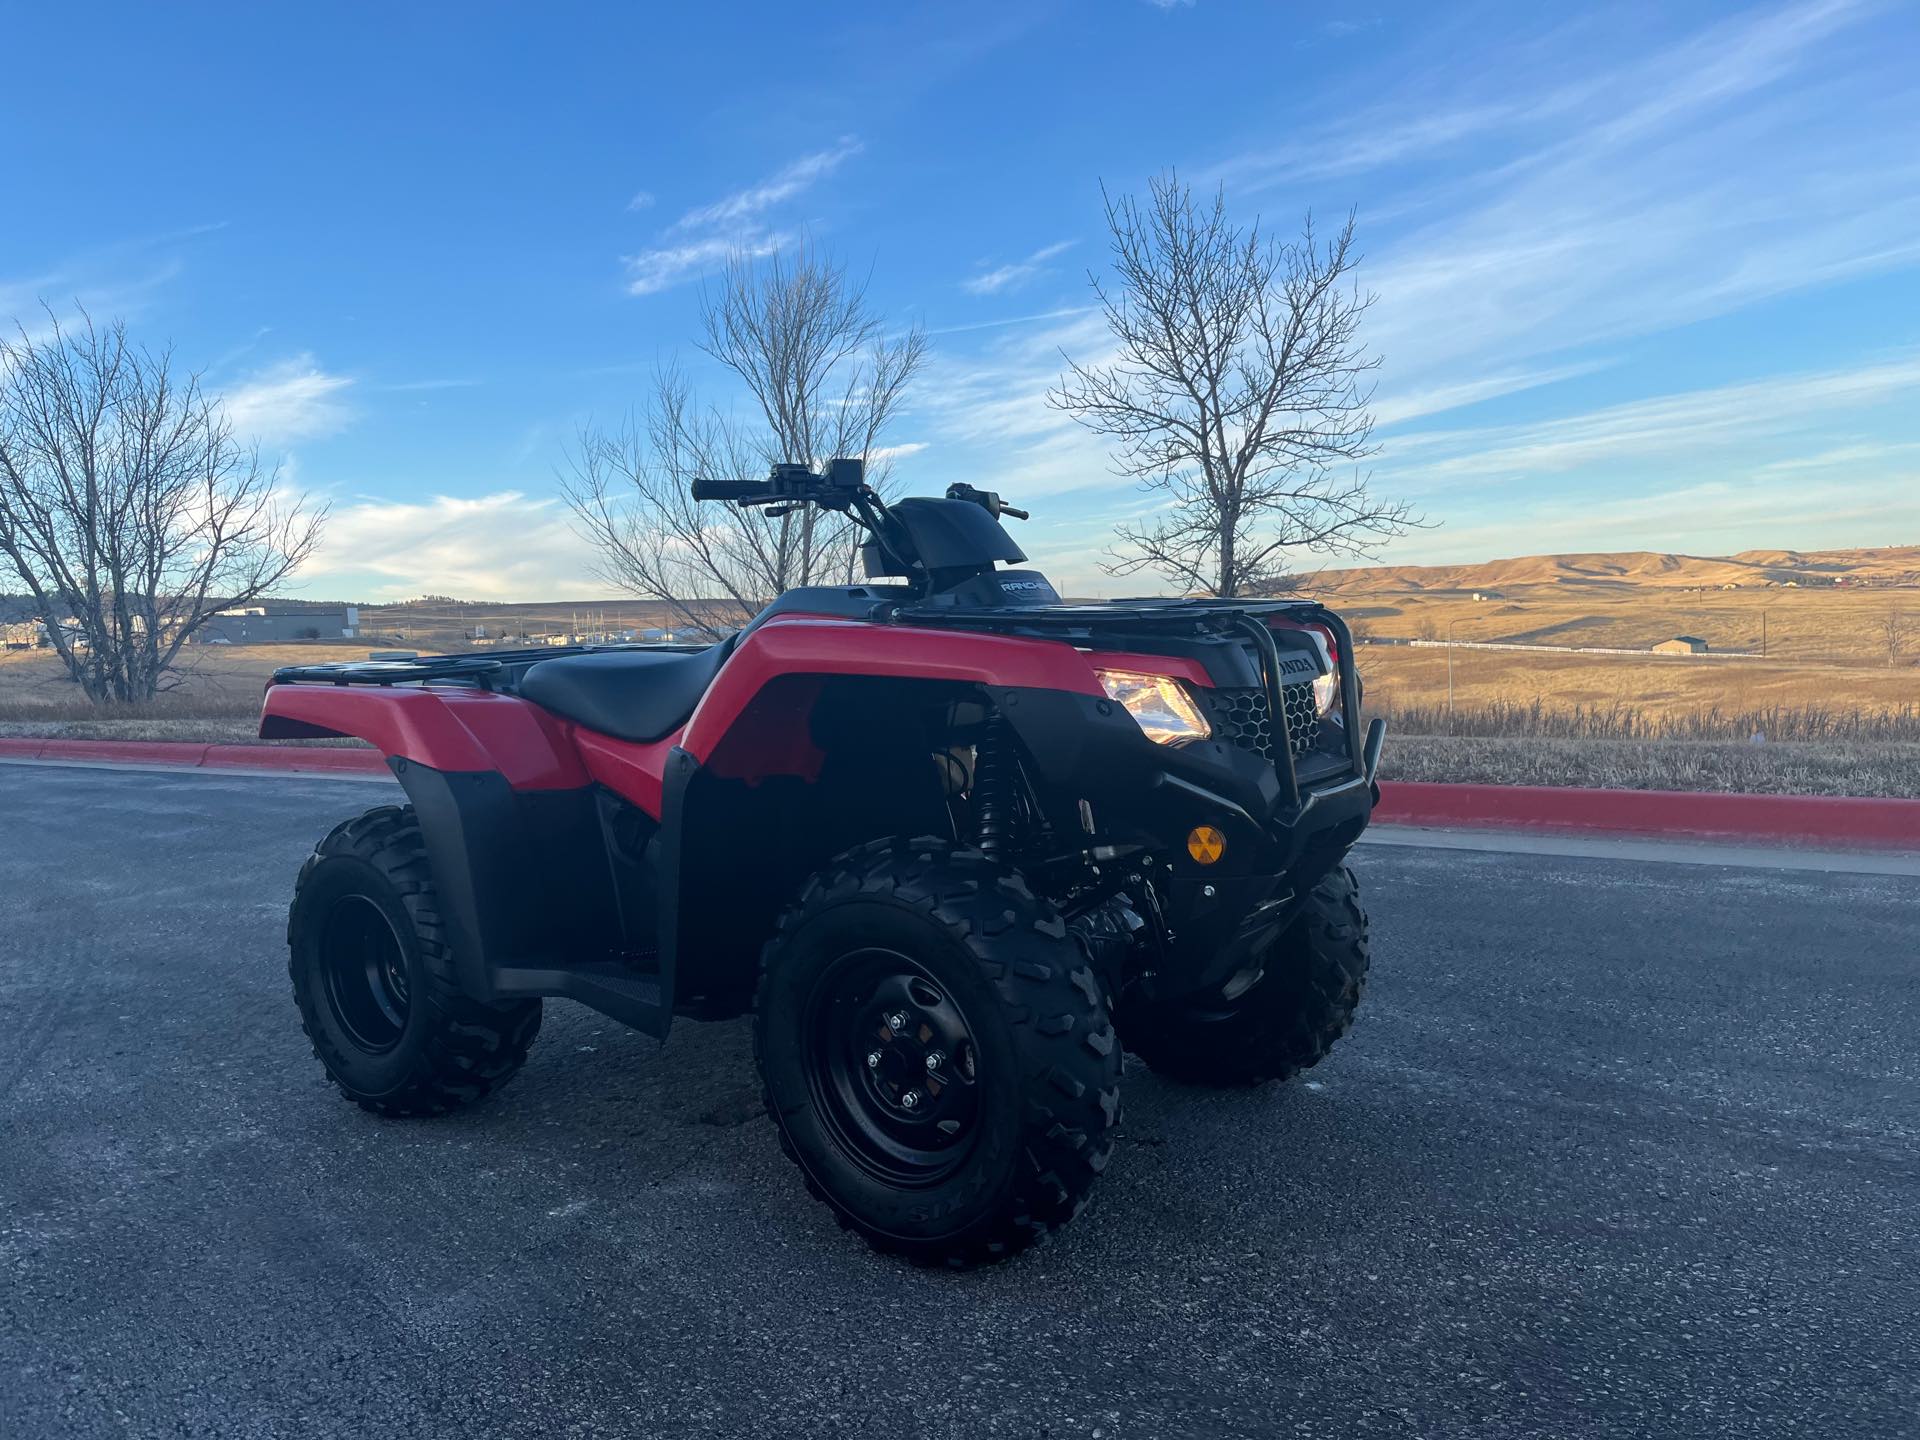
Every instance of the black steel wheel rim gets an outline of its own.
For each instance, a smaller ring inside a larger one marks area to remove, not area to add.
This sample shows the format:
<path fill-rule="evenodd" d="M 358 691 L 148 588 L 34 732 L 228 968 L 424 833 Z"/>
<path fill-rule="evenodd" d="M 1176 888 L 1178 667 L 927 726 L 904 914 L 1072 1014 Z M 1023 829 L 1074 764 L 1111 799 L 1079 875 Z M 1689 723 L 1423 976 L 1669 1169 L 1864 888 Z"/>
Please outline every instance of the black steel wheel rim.
<path fill-rule="evenodd" d="M 377 904 L 366 896 L 348 895 L 334 902 L 322 931 L 320 961 L 326 996 L 333 1017 L 351 1043 L 368 1054 L 391 1051 L 400 1041 L 408 1017 L 410 993 L 405 952 L 389 918 Z"/>
<path fill-rule="evenodd" d="M 865 948 L 842 954 L 823 968 L 809 989 L 802 1019 L 801 1055 L 815 1108 L 837 1148 L 870 1176 L 894 1187 L 915 1188 L 938 1184 L 963 1165 L 978 1138 L 980 1061 L 969 1020 L 947 988 L 925 966 L 896 950 Z"/>

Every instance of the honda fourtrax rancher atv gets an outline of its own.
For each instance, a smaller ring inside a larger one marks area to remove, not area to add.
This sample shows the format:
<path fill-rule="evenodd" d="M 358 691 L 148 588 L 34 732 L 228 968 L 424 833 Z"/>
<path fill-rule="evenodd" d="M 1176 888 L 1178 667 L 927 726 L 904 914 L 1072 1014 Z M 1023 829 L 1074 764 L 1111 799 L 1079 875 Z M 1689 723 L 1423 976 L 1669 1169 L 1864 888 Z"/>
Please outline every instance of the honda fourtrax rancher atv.
<path fill-rule="evenodd" d="M 812 1192 L 876 1247 L 927 1262 L 964 1264 L 1012 1254 L 1078 1212 L 1109 1158 L 1119 1118 L 1123 1047 L 1170 1079 L 1238 1086 L 1284 1077 L 1316 1063 L 1350 1024 L 1367 973 L 1367 922 L 1345 859 L 1375 804 L 1381 723 L 1359 733 L 1360 689 L 1349 631 L 1335 613 L 1306 600 L 1061 602 L 1001 525 L 1020 512 L 970 485 L 886 505 L 851 460 L 819 472 L 782 464 L 766 481 L 695 484 L 696 498 L 833 512 L 863 527 L 867 583 L 794 589 L 719 644 L 563 648 L 282 669 L 264 697 L 263 737 L 361 736 L 385 753 L 410 803 L 377 808 L 328 834 L 300 873 L 290 915 L 291 981 L 307 1034 L 334 1084 L 366 1109 L 395 1116 L 442 1112 L 502 1085 L 525 1061 L 547 997 L 567 997 L 662 1038 L 676 1015 L 715 1020 L 750 1012 L 767 1109 Z"/>

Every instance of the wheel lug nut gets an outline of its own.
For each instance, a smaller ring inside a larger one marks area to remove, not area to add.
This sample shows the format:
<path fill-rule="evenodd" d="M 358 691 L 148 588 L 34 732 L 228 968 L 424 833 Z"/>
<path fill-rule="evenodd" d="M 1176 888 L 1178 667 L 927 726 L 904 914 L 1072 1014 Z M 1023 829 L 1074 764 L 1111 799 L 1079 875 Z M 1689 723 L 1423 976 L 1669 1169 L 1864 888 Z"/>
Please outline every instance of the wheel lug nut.
<path fill-rule="evenodd" d="M 908 1018 L 905 1013 L 896 1011 L 887 1017 L 888 1028 L 896 1032 L 904 1031 L 908 1022 Z"/>
<path fill-rule="evenodd" d="M 925 1067 L 927 1071 L 932 1072 L 937 1071 L 944 1062 L 945 1058 L 941 1052 L 934 1051 L 927 1054 L 925 1058 Z"/>
<path fill-rule="evenodd" d="M 882 1056 L 880 1051 L 876 1050 L 871 1052 L 867 1056 L 866 1063 L 870 1069 L 878 1069 L 882 1060 Z"/>
<path fill-rule="evenodd" d="M 917 1108 L 921 1098 L 919 1090 L 908 1090 L 901 1098 L 900 1102 L 903 1108 L 911 1110 Z"/>

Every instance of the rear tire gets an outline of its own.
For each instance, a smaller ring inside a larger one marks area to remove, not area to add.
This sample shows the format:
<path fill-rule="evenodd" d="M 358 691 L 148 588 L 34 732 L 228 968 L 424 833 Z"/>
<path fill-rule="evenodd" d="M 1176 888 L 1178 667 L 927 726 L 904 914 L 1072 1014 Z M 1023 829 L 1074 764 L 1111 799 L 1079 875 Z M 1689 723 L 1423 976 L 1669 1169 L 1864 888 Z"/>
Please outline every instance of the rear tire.
<path fill-rule="evenodd" d="M 1123 1043 L 1157 1073 L 1178 1081 L 1219 1086 L 1246 1086 L 1289 1078 L 1320 1062 L 1349 1028 L 1364 993 L 1369 961 L 1368 918 L 1359 903 L 1357 882 L 1350 868 L 1340 866 L 1328 874 L 1309 893 L 1296 920 L 1276 939 L 1264 959 L 1263 971 L 1250 987 L 1228 999 L 1225 995 L 1173 1003 L 1140 1001 L 1129 1006 L 1119 1018 Z"/>
<path fill-rule="evenodd" d="M 1078 1214 L 1108 1160 L 1119 1115 L 1120 1052 L 1096 970 L 1058 915 L 1017 876 L 974 851 L 927 838 L 875 842 L 842 855 L 808 883 L 765 949 L 755 1031 L 756 1055 L 784 1151 L 800 1166 L 810 1191 L 875 1248 L 924 1264 L 970 1265 L 1009 1257 Z"/>
<path fill-rule="evenodd" d="M 491 1092 L 519 1070 L 540 1027 L 542 1010 L 538 999 L 493 1006 L 470 999 L 457 988 L 421 833 L 411 807 L 381 807 L 339 826 L 323 840 L 301 870 L 289 916 L 289 972 L 304 1031 L 333 1084 L 350 1100 L 375 1113 L 398 1115 L 442 1114 Z"/>

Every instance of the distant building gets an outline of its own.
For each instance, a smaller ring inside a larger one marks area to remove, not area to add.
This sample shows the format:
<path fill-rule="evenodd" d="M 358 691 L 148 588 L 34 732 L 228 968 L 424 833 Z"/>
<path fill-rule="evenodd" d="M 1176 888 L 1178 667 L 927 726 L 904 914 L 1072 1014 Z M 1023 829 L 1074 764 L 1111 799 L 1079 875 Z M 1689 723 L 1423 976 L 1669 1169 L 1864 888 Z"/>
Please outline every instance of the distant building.
<path fill-rule="evenodd" d="M 264 604 L 217 612 L 195 633 L 194 641 L 204 644 L 275 644 L 303 640 L 357 639 L 359 632 L 359 614 L 356 606 L 300 608 Z"/>
<path fill-rule="evenodd" d="M 8 649 L 46 649 L 54 646 L 53 632 L 58 629 L 69 650 L 89 648 L 90 641 L 84 628 L 76 618 L 67 617 L 59 620 L 51 628 L 41 619 L 0 627 L 0 638 Z"/>
<path fill-rule="evenodd" d="M 1675 654 L 1704 653 L 1709 650 L 1708 642 L 1699 636 L 1681 635 L 1658 643 L 1653 648 L 1654 653 Z"/>

